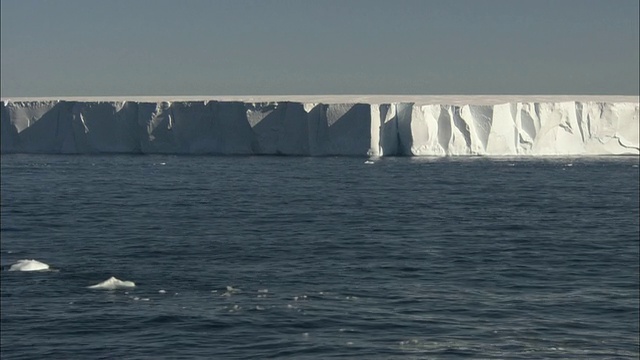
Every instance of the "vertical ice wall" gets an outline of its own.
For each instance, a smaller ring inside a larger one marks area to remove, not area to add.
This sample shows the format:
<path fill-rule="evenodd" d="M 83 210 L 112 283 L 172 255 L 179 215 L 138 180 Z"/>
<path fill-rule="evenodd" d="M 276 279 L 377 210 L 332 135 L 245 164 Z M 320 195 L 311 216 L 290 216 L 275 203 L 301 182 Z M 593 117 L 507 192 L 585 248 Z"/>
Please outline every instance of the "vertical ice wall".
<path fill-rule="evenodd" d="M 379 156 L 533 155 L 639 154 L 638 103 L 576 102 L 517 102 L 492 105 L 474 105 L 423 104 L 406 102 L 368 104 L 362 103 L 338 103 L 334 104 L 287 102 L 195 101 L 156 102 L 112 101 L 8 101 L 0 104 L 1 136 L 2 153 L 164 153 L 187 154 L 248 154 L 330 156 L 336 155 Z"/>

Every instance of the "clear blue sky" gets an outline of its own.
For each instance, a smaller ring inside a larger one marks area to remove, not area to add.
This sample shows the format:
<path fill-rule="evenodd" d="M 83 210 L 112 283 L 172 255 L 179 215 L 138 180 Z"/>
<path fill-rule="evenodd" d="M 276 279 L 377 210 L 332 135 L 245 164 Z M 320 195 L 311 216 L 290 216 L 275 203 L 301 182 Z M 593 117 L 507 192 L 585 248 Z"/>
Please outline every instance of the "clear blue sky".
<path fill-rule="evenodd" d="M 1 0 L 1 96 L 190 95 L 303 94 L 607 94 L 634 95 L 639 93 L 639 0 Z"/>

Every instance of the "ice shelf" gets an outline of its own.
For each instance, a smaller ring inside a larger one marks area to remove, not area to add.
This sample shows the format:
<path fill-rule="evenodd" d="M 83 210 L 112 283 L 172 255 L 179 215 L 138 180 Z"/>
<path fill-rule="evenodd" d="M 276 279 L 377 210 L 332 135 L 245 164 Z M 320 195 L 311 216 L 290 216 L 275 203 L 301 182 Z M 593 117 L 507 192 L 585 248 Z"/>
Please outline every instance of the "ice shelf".
<path fill-rule="evenodd" d="M 258 154 L 273 155 L 330 156 L 446 156 L 469 155 L 516 156 L 640 154 L 639 135 L 639 104 L 637 96 L 445 96 L 354 95 L 328 96 L 289 96 L 203 97 L 73 98 L 59 99 L 25 98 L 1 99 L 1 153 L 141 153 L 247 155 Z"/>

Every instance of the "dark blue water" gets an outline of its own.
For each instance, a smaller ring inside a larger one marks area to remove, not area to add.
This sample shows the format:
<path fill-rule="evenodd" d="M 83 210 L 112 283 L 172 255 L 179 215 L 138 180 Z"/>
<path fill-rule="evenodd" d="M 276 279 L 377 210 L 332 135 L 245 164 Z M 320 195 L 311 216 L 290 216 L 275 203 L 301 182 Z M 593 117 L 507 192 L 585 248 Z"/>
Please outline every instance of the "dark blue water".
<path fill-rule="evenodd" d="M 176 359 L 211 358 L 488 358 L 637 359 L 639 354 L 639 157 L 579 159 L 440 159 L 384 158 L 367 165 L 359 158 L 115 156 L 70 156 L 2 155 L 1 200 L 1 359 L 72 358 Z M 19 259 L 38 259 L 57 271 L 15 272 L 7 269 Z M 137 283 L 131 290 L 94 290 L 86 288 L 112 276 Z"/>

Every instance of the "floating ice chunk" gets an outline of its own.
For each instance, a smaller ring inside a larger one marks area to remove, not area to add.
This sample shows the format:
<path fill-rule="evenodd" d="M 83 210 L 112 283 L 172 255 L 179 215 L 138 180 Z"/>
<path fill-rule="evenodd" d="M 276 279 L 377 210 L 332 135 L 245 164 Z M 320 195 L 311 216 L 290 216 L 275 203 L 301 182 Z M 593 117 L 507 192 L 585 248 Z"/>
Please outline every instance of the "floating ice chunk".
<path fill-rule="evenodd" d="M 165 294 L 166 292 L 166 291 L 162 289 L 158 291 L 160 294 Z"/>
<path fill-rule="evenodd" d="M 367 160 L 363 163 L 366 164 L 375 164 L 375 162 L 370 160 Z"/>
<path fill-rule="evenodd" d="M 111 277 L 103 282 L 87 287 L 93 289 L 98 289 L 113 290 L 123 288 L 132 288 L 136 286 L 134 282 L 130 281 L 123 281 L 118 279 L 114 277 Z"/>
<path fill-rule="evenodd" d="M 23 259 L 18 261 L 10 267 L 9 271 L 42 271 L 50 269 L 49 265 L 33 259 Z"/>

